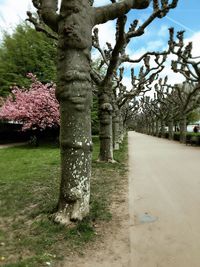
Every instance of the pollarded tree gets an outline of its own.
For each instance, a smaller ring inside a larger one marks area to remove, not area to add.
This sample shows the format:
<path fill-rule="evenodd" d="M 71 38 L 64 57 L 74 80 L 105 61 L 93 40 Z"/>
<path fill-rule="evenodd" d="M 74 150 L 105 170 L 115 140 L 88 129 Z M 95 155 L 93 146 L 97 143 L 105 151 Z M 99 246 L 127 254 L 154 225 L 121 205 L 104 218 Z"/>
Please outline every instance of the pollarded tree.
<path fill-rule="evenodd" d="M 46 128 L 58 127 L 60 122 L 59 115 L 59 105 L 56 99 L 55 94 L 55 84 L 42 84 L 32 73 L 27 76 L 33 81 L 28 89 L 22 88 L 16 87 L 18 86 L 13 87 L 11 95 L 7 97 L 0 110 L 0 119 L 14 121 L 22 124 L 22 131 L 31 130 L 37 130 L 35 129 L 43 130 Z"/>
<path fill-rule="evenodd" d="M 156 121 L 157 129 L 158 129 L 160 122 L 161 130 L 161 136 L 165 138 L 165 125 L 168 126 L 168 132 L 170 141 L 171 140 L 173 140 L 173 134 L 174 121 L 176 117 L 176 112 L 174 103 L 171 98 L 171 92 L 172 86 L 167 83 L 168 78 L 166 75 L 165 79 L 160 78 L 156 84 L 155 83 L 155 87 L 154 102 L 155 102 L 160 106 L 157 113 L 156 117 L 158 120 Z"/>
<path fill-rule="evenodd" d="M 171 101 L 173 101 L 175 107 L 176 117 L 178 119 L 180 128 L 180 140 L 181 144 L 186 142 L 187 124 L 187 117 L 190 113 L 198 108 L 200 104 L 200 90 L 199 85 L 189 82 L 185 82 L 182 84 L 175 84 L 171 93 L 170 97 Z"/>
<path fill-rule="evenodd" d="M 200 86 L 200 63 L 199 56 L 194 58 L 192 48 L 193 50 L 193 46 L 192 42 L 189 42 L 186 46 L 184 43 L 184 31 L 181 31 L 177 33 L 177 40 L 175 40 L 174 35 L 174 29 L 170 27 L 169 31 L 170 35 L 169 42 L 169 49 L 171 53 L 177 56 L 177 59 L 172 61 L 171 67 L 172 67 L 173 72 L 182 74 L 185 78 L 187 82 L 191 82 L 199 84 L 198 85 L 199 88 Z"/>
<path fill-rule="evenodd" d="M 119 137 L 123 136 L 123 134 L 126 129 L 126 125 L 128 117 L 130 118 L 131 114 L 135 113 L 135 107 L 138 105 L 135 105 L 135 98 L 143 96 L 146 92 L 151 90 L 151 83 L 158 77 L 158 73 L 162 71 L 164 67 L 163 64 L 166 59 L 166 52 L 162 52 L 158 53 L 148 52 L 150 53 L 145 53 L 145 55 L 136 60 L 132 60 L 132 63 L 137 62 L 144 61 L 142 66 L 139 71 L 138 75 L 134 75 L 134 68 L 131 69 L 131 81 L 132 85 L 131 89 L 127 90 L 125 86 L 121 83 L 123 76 L 123 68 L 120 68 L 120 76 L 118 83 L 116 87 L 117 91 L 114 91 L 114 99 L 113 103 L 114 111 L 119 113 L 121 118 L 122 119 L 118 118 L 119 124 L 119 129 L 120 134 Z M 114 126 L 113 132 L 116 136 L 115 135 L 114 141 L 117 143 L 117 135 L 114 130 L 118 127 Z M 150 64 L 150 58 L 152 62 L 154 57 L 153 68 Z M 116 123 L 116 117 L 115 119 L 115 125 Z M 152 57 L 151 59 L 150 54 Z"/>
<path fill-rule="evenodd" d="M 159 114 L 156 116 L 161 118 L 163 122 L 161 124 L 161 133 L 164 128 L 164 124 L 169 126 L 169 138 L 173 140 L 173 131 L 174 121 L 178 121 L 180 128 L 180 139 L 181 143 L 185 143 L 186 139 L 187 125 L 187 118 L 190 113 L 198 108 L 200 103 L 200 89 L 198 85 L 194 83 L 190 82 L 185 82 L 181 84 L 175 84 L 174 86 L 167 84 L 166 78 L 163 83 L 161 78 L 155 87 L 157 94 L 157 113 Z"/>
<path fill-rule="evenodd" d="M 152 13 L 140 26 L 137 19 L 131 24 L 127 33 L 125 29 L 127 17 L 125 16 L 120 16 L 117 21 L 116 26 L 116 42 L 113 48 L 109 43 L 107 43 L 108 49 L 104 50 L 100 48 L 98 37 L 98 29 L 94 28 L 93 45 L 96 49 L 98 49 L 102 57 L 102 64 L 106 66 L 107 70 L 103 78 L 99 80 L 94 74 L 95 79 L 98 83 L 99 91 L 98 95 L 99 101 L 100 134 L 100 150 L 99 159 L 102 161 L 111 161 L 111 163 L 113 159 L 112 142 L 112 124 L 113 106 L 112 104 L 114 83 L 116 82 L 116 75 L 117 71 L 121 64 L 126 62 L 133 63 L 137 62 L 137 61 L 130 58 L 126 53 L 126 47 L 130 42 L 132 38 L 137 37 L 143 35 L 146 28 L 155 18 L 162 18 L 168 13 L 170 9 L 175 8 L 179 0 L 174 0 L 170 1 L 166 0 L 153 0 L 153 8 Z M 148 58 L 148 54 L 152 53 L 146 53 L 146 58 Z M 114 6 L 116 1 L 112 0 Z M 142 61 L 142 56 L 138 61 Z M 117 121 L 116 115 L 114 120 Z"/>
<path fill-rule="evenodd" d="M 91 5 L 93 1 L 87 0 L 62 0 L 59 12 L 57 12 L 58 8 L 58 0 L 31 0 L 38 11 L 39 18 L 43 20 L 54 32 L 58 34 L 58 57 L 57 72 L 58 82 L 56 90 L 56 95 L 60 105 L 61 124 L 60 133 L 61 157 L 61 176 L 60 195 L 58 203 L 58 210 L 54 217 L 55 221 L 65 224 L 69 224 L 74 220 L 80 220 L 88 214 L 89 210 L 90 188 L 91 158 L 91 121 L 90 114 L 92 98 L 92 91 L 90 71 L 91 71 L 90 62 L 90 52 L 92 44 L 92 36 L 91 31 L 94 26 L 116 18 L 123 15 L 133 8 L 138 9 L 145 8 L 149 5 L 149 0 L 126 0 L 106 6 L 96 8 Z"/>
<path fill-rule="evenodd" d="M 197 95 L 200 90 L 200 64 L 199 57 L 193 57 L 193 45 L 190 41 L 186 46 L 184 40 L 184 31 L 177 32 L 177 40 L 175 40 L 174 35 L 174 28 L 169 28 L 170 35 L 169 44 L 169 48 L 172 53 L 177 56 L 177 59 L 172 61 L 172 69 L 175 73 L 179 73 L 183 75 L 186 79 L 186 83 L 184 83 L 182 87 L 183 91 L 183 95 L 182 98 L 180 90 L 181 84 L 177 88 L 178 92 L 178 96 L 180 96 L 180 103 L 185 102 L 181 105 L 182 107 L 182 117 L 180 113 L 181 135 L 181 142 L 185 142 L 186 136 L 186 117 L 189 111 L 185 112 L 187 109 L 191 111 L 191 102 L 196 103 L 195 99 L 195 95 Z M 188 83 L 194 83 L 190 87 L 189 91 L 184 89 L 186 89 Z M 186 98 L 185 100 L 187 92 L 184 91 L 188 91 L 187 101 Z"/>

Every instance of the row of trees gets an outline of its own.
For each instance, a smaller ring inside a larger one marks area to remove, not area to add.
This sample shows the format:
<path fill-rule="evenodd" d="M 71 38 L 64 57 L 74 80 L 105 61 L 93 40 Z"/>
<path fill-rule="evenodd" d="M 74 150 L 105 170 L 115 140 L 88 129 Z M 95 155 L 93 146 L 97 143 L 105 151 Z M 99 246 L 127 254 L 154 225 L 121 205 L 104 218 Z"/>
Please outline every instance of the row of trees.
<path fill-rule="evenodd" d="M 89 208 L 91 161 L 91 111 L 92 95 L 94 94 L 98 100 L 98 110 L 100 126 L 100 148 L 99 161 L 113 161 L 113 147 L 117 149 L 124 133 L 124 127 L 139 107 L 135 97 L 151 89 L 150 85 L 155 79 L 163 67 L 168 51 L 161 53 L 147 53 L 138 59 L 131 59 L 126 53 L 127 44 L 135 37 L 142 35 L 146 27 L 156 18 L 161 18 L 167 14 L 169 10 L 176 7 L 178 0 L 167 1 L 163 0 L 153 0 L 153 12 L 140 26 L 137 20 L 133 21 L 128 31 L 125 31 L 126 19 L 125 14 L 131 9 L 139 9 L 146 8 L 150 2 L 146 0 L 140 1 L 126 0 L 117 2 L 113 0 L 111 4 L 103 7 L 93 7 L 93 1 L 85 0 L 77 1 L 62 0 L 59 12 L 57 12 L 58 6 L 57 1 L 51 0 L 46 1 L 40 0 L 33 0 L 34 5 L 38 12 L 38 19 L 34 18 L 32 14 L 28 12 L 29 21 L 33 23 L 37 30 L 44 32 L 56 42 L 57 52 L 57 84 L 55 93 L 60 109 L 60 136 L 61 158 L 61 178 L 60 195 L 58 203 L 58 209 L 54 217 L 57 222 L 68 224 L 74 220 L 80 220 L 88 214 Z M 116 42 L 113 48 L 109 43 L 104 51 L 100 46 L 98 39 L 98 32 L 95 28 L 92 35 L 92 29 L 95 25 L 104 23 L 117 17 L 116 28 Z M 137 75 L 131 70 L 132 90 L 127 90 L 122 82 L 123 76 L 123 63 L 127 62 L 132 64 L 144 61 L 144 65 Z M 90 56 L 90 52 L 92 45 L 99 51 L 102 57 L 98 66 L 92 67 Z M 150 67 L 150 56 L 154 57 L 154 65 Z M 36 79 L 30 87 L 31 92 L 34 82 L 39 83 Z M 41 87 L 49 88 L 47 84 Z M 6 100 L 12 102 L 13 98 Z M 54 88 L 51 83 L 50 88 Z M 55 101 L 54 106 L 58 104 Z"/>
<path fill-rule="evenodd" d="M 186 143 L 187 123 L 193 112 L 200 108 L 200 72 L 199 63 L 200 65 L 199 57 L 192 57 L 192 42 L 184 46 L 184 32 L 177 32 L 177 41 L 174 40 L 174 31 L 172 27 L 169 31 L 170 32 L 169 47 L 169 52 L 177 56 L 177 59 L 172 61 L 171 66 L 173 71 L 180 73 L 185 77 L 186 81 L 181 84 L 170 85 L 167 81 L 167 76 L 164 80 L 160 79 L 155 85 L 155 89 L 154 98 L 144 97 L 141 100 L 141 107 L 140 111 L 137 115 L 136 122 L 138 130 L 144 132 L 158 136 L 160 131 L 161 138 L 165 136 L 165 127 L 168 126 L 169 139 L 173 139 L 174 130 L 176 124 L 180 129 L 180 143 Z"/>

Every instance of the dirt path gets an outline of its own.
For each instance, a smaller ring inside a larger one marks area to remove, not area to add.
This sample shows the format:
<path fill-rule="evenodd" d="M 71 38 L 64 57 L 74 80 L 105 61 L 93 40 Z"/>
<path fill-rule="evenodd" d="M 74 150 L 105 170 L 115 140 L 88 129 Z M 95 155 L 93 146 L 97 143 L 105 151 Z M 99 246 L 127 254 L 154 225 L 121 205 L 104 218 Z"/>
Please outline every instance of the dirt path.
<path fill-rule="evenodd" d="M 166 140 L 130 132 L 129 135 L 129 164 L 130 168 L 129 183 L 130 238 L 131 244 L 131 258 L 130 267 L 199 267 L 200 265 L 200 200 L 200 148 L 187 146 Z"/>

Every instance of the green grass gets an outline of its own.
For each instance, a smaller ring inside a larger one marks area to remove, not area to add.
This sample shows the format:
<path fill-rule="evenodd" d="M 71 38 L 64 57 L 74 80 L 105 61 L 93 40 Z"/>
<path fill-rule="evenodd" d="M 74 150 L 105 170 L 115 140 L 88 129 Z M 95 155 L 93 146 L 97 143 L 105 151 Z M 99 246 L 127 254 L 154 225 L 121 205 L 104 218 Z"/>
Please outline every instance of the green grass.
<path fill-rule="evenodd" d="M 84 244 L 95 241 L 96 235 L 96 230 L 93 224 L 110 221 L 112 217 L 110 210 L 110 206 L 112 199 L 112 193 L 118 190 L 121 177 L 125 173 L 126 167 L 125 163 L 126 159 L 127 143 L 123 146 L 122 150 L 118 151 L 115 155 L 117 162 L 113 164 L 96 162 L 98 154 L 98 139 L 96 136 L 93 141 L 94 142 L 93 161 L 92 165 L 93 167 L 91 183 L 91 193 L 90 214 L 83 221 L 76 224 L 72 228 L 59 225 L 50 220 L 50 216 L 56 206 L 59 192 L 59 149 L 48 145 L 43 145 L 37 148 L 30 148 L 26 146 L 20 147 L 1 149 L 0 154 L 1 159 L 0 164 L 0 209 L 1 213 L 0 224 L 0 266 L 9 267 L 38 267 L 47 266 L 48 261 L 56 266 L 56 261 L 61 260 L 73 251 L 80 253 L 83 249 Z"/>

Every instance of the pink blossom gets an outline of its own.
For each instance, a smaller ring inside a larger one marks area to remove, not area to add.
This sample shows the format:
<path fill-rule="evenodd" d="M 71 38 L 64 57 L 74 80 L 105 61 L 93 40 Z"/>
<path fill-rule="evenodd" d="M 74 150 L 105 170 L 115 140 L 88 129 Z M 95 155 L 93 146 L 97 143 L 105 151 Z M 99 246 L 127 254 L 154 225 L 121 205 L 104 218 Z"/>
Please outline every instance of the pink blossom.
<path fill-rule="evenodd" d="M 23 123 L 22 131 L 30 129 L 44 129 L 48 127 L 58 126 L 60 121 L 59 112 L 59 104 L 55 96 L 55 84 L 43 84 L 38 80 L 36 76 L 31 73 L 27 75 L 32 81 L 29 89 L 21 88 L 14 86 L 12 89 L 12 93 L 6 100 L 3 105 L 0 109 L 0 119 L 11 120 L 16 122 Z"/>

